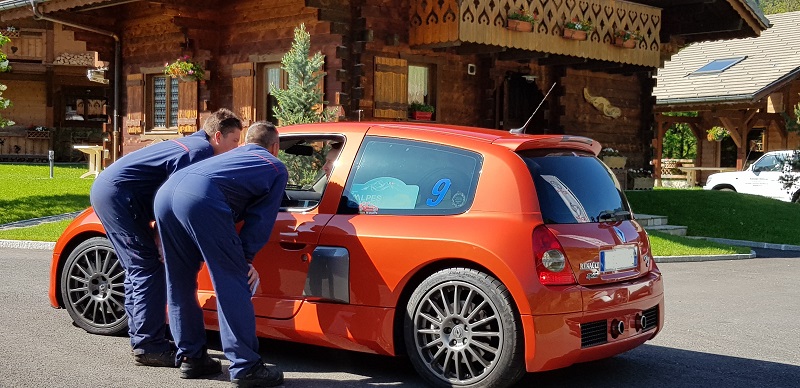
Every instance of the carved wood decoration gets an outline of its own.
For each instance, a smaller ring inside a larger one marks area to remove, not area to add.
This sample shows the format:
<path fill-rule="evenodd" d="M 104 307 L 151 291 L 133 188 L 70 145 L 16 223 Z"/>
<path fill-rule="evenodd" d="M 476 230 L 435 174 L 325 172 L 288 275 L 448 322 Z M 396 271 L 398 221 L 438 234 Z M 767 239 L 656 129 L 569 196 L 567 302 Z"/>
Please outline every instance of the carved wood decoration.
<path fill-rule="evenodd" d="M 661 63 L 659 37 L 661 25 L 661 9 L 623 1 L 601 0 L 411 0 L 409 41 L 411 46 L 444 47 L 473 43 L 526 50 L 653 67 L 659 67 Z M 518 9 L 524 7 L 538 14 L 541 22 L 536 24 L 532 33 L 506 30 L 507 10 Z M 586 41 L 567 40 L 561 37 L 564 23 L 575 17 L 591 21 L 594 27 Z M 644 37 L 634 49 L 624 49 L 613 46 L 615 30 L 639 30 Z"/>
<path fill-rule="evenodd" d="M 597 96 L 592 96 L 589 91 L 587 87 L 583 89 L 584 98 L 590 103 L 597 109 L 602 112 L 606 116 L 615 119 L 621 116 L 621 109 L 612 105 L 609 100 L 603 97 Z"/>

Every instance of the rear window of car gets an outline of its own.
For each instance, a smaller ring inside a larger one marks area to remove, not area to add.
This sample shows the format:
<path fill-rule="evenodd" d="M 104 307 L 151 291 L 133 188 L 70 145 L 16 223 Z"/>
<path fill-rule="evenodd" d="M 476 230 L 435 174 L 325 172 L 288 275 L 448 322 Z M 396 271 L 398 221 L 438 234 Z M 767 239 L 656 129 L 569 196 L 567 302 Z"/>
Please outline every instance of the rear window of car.
<path fill-rule="evenodd" d="M 482 163 L 482 156 L 475 152 L 444 145 L 415 141 L 376 137 L 367 137 L 361 146 L 345 188 L 346 206 L 341 212 L 355 213 L 366 214 L 437 214 L 442 215 L 463 213 L 471 206 Z"/>
<path fill-rule="evenodd" d="M 611 171 L 599 160 L 591 154 L 559 150 L 550 151 L 544 150 L 533 150 L 518 153 L 525 162 L 533 178 L 541 212 L 544 222 L 550 224 L 567 224 L 622 220 L 630 219 L 630 209 Z"/>

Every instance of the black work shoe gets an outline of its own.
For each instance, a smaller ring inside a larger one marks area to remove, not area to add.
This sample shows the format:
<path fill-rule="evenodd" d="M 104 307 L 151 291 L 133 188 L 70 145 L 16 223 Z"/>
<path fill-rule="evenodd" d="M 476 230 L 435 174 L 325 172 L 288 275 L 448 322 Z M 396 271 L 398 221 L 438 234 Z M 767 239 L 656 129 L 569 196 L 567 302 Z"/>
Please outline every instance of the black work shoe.
<path fill-rule="evenodd" d="M 194 379 L 202 376 L 218 374 L 222 370 L 220 361 L 210 357 L 208 354 L 204 354 L 201 358 L 192 358 L 184 357 L 180 366 L 181 378 L 188 379 Z"/>
<path fill-rule="evenodd" d="M 141 366 L 164 367 L 177 367 L 176 356 L 175 350 L 169 350 L 159 353 L 148 353 L 134 354 L 135 365 Z"/>
<path fill-rule="evenodd" d="M 271 387 L 283 384 L 283 372 L 275 367 L 268 367 L 262 363 L 259 363 L 249 370 L 244 377 L 237 379 L 232 379 L 231 382 L 232 387 L 243 388 L 250 388 Z"/>

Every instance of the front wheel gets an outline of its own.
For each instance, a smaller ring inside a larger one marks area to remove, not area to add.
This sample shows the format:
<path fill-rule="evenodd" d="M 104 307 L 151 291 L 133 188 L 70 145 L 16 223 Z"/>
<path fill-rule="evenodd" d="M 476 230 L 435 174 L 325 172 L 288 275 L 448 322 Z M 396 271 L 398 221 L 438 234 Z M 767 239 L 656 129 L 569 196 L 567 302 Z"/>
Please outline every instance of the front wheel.
<path fill-rule="evenodd" d="M 524 375 L 524 351 L 521 324 L 518 316 L 515 312 L 510 294 L 501 282 L 484 273 L 469 268 L 449 268 L 435 273 L 426 279 L 415 289 L 407 305 L 404 323 L 404 336 L 407 352 L 417 372 L 434 385 L 440 387 L 503 387 L 510 386 Z"/>
<path fill-rule="evenodd" d="M 64 265 L 61 275 L 61 294 L 65 307 L 76 325 L 93 334 L 108 335 L 119 335 L 127 332 L 127 317 L 124 307 L 124 271 L 109 240 L 103 237 L 95 237 L 87 240 L 77 246 L 69 255 Z"/>

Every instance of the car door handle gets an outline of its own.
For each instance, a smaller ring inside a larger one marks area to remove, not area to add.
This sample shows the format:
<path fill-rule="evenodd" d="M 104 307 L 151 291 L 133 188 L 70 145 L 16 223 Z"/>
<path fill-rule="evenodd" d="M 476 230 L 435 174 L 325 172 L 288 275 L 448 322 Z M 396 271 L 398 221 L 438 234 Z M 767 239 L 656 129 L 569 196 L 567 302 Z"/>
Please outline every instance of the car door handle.
<path fill-rule="evenodd" d="M 286 241 L 282 241 L 278 243 L 282 248 L 288 250 L 293 251 L 297 251 L 301 250 L 306 247 L 306 244 Z"/>

